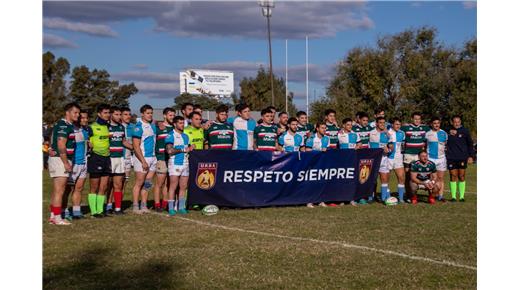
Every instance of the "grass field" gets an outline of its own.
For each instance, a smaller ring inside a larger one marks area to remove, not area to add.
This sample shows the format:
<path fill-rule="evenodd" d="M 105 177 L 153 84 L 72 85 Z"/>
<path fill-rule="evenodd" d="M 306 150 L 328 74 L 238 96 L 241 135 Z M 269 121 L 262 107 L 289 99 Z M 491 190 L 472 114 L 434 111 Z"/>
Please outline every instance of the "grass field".
<path fill-rule="evenodd" d="M 47 172 L 43 172 L 43 287 L 47 289 L 213 289 L 278 289 L 282 288 L 301 289 L 343 289 L 364 288 L 395 289 L 454 288 L 461 289 L 476 288 L 477 239 L 476 184 L 476 164 L 468 167 L 466 203 L 402 205 L 387 207 L 377 204 L 356 207 L 348 206 L 333 208 L 284 207 L 219 211 L 219 215 L 207 217 L 194 210 L 183 218 L 156 214 L 138 215 L 129 214 L 119 217 L 75 221 L 68 227 L 47 225 L 50 185 Z M 126 187 L 125 197 L 129 199 L 131 186 Z M 390 189 L 396 189 L 394 180 Z M 404 255 L 382 251 L 394 251 Z"/>

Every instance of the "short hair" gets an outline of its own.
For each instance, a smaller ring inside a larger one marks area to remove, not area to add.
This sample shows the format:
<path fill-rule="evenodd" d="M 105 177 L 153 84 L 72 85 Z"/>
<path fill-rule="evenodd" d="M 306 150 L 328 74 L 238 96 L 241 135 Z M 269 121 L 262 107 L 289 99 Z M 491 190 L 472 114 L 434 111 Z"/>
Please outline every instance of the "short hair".
<path fill-rule="evenodd" d="M 72 109 L 72 108 L 76 108 L 80 110 L 81 112 L 81 108 L 78 103 L 74 102 L 73 102 L 66 104 L 64 107 L 64 111 L 66 112 Z"/>
<path fill-rule="evenodd" d="M 216 113 L 218 114 L 224 112 L 226 112 L 226 114 L 229 110 L 228 106 L 226 105 L 223 104 L 219 105 L 216 109 Z"/>
<path fill-rule="evenodd" d="M 261 116 L 264 116 L 265 114 L 272 113 L 272 110 L 268 108 L 266 108 L 261 111 Z"/>
<path fill-rule="evenodd" d="M 193 107 L 194 111 L 196 109 L 201 109 L 202 111 L 202 106 L 199 104 L 194 104 Z"/>
<path fill-rule="evenodd" d="M 365 112 L 360 112 L 359 115 L 359 117 L 357 118 L 361 119 L 366 117 L 367 118 L 368 118 L 368 114 Z"/>
<path fill-rule="evenodd" d="M 354 121 L 350 118 L 345 118 L 342 120 L 342 124 L 346 124 L 348 122 L 352 122 Z"/>
<path fill-rule="evenodd" d="M 163 109 L 163 115 L 166 115 L 170 112 L 174 112 L 174 109 L 170 107 L 167 107 Z"/>
<path fill-rule="evenodd" d="M 419 155 L 423 153 L 426 153 L 428 156 L 428 152 L 426 150 L 422 149 L 418 154 Z"/>
<path fill-rule="evenodd" d="M 236 111 L 241 112 L 246 109 L 250 107 L 246 104 L 238 104 L 236 107 Z"/>
<path fill-rule="evenodd" d="M 283 115 L 288 115 L 288 113 L 284 111 L 280 112 L 279 111 L 278 117 L 281 117 Z"/>
<path fill-rule="evenodd" d="M 298 122 L 296 118 L 295 117 L 291 117 L 290 119 L 289 117 L 288 124 L 290 124 L 292 122 Z"/>
<path fill-rule="evenodd" d="M 183 103 L 181 107 L 182 112 L 183 111 L 189 106 L 195 107 L 194 106 L 192 103 L 188 102 L 185 103 Z"/>
<path fill-rule="evenodd" d="M 88 114 L 89 112 L 88 111 L 84 109 L 80 109 L 80 114 Z"/>
<path fill-rule="evenodd" d="M 377 114 L 383 111 L 385 111 L 385 109 L 381 107 L 378 107 L 374 109 L 374 114 Z"/>
<path fill-rule="evenodd" d="M 307 115 L 306 112 L 302 111 L 298 111 L 296 114 L 297 119 L 298 118 L 303 115 Z"/>
<path fill-rule="evenodd" d="M 241 108 L 242 103 L 238 103 L 240 104 L 235 105 L 235 111 L 239 111 L 240 106 Z"/>
<path fill-rule="evenodd" d="M 319 121 L 315 124 L 315 128 L 317 129 L 322 125 L 326 125 L 325 122 L 321 121 Z"/>
<path fill-rule="evenodd" d="M 326 111 L 325 109 L 324 115 L 327 116 L 332 113 L 336 114 L 336 111 L 332 109 L 327 109 Z"/>
<path fill-rule="evenodd" d="M 430 121 L 430 123 L 433 123 L 435 121 L 441 121 L 441 119 L 437 116 L 433 116 Z"/>
<path fill-rule="evenodd" d="M 153 112 L 153 107 L 148 104 L 144 104 L 146 105 L 141 106 L 140 111 L 141 113 L 145 113 L 148 110 L 152 110 Z"/>
<path fill-rule="evenodd" d="M 365 113 L 366 112 L 360 111 L 358 111 L 355 115 L 355 117 L 360 118 L 361 115 Z"/>
<path fill-rule="evenodd" d="M 277 111 L 276 107 L 272 106 L 268 106 L 266 109 L 276 112 Z"/>
<path fill-rule="evenodd" d="M 110 110 L 110 106 L 107 104 L 99 104 L 97 107 L 97 113 L 100 113 L 105 110 Z"/>
<path fill-rule="evenodd" d="M 394 117 L 391 119 L 391 123 L 393 124 L 397 121 L 402 122 L 400 118 L 398 117 Z"/>
<path fill-rule="evenodd" d="M 452 122 L 455 118 L 459 118 L 462 122 L 462 116 L 457 114 L 455 116 L 454 114 L 451 118 Z"/>
<path fill-rule="evenodd" d="M 376 121 L 376 123 L 380 121 L 381 120 L 386 120 L 385 117 L 379 116 L 381 117 L 377 117 L 375 121 Z"/>
<path fill-rule="evenodd" d="M 120 107 L 114 105 L 110 107 L 110 113 L 112 113 L 116 111 L 120 111 L 121 113 L 121 111 Z"/>
<path fill-rule="evenodd" d="M 124 112 L 128 112 L 126 111 L 131 112 L 131 109 L 128 107 L 121 107 L 121 112 L 123 113 Z"/>
<path fill-rule="evenodd" d="M 182 116 L 176 116 L 174 117 L 172 122 L 175 123 L 177 123 L 179 121 L 183 121 L 186 119 Z"/>
<path fill-rule="evenodd" d="M 411 116 L 412 116 L 412 119 L 415 115 L 416 116 L 422 117 L 422 114 L 419 112 L 413 112 Z"/>
<path fill-rule="evenodd" d="M 197 115 L 201 117 L 202 119 L 202 115 L 198 112 L 194 111 L 193 112 L 189 114 L 188 118 L 191 119 L 193 118 L 193 116 Z"/>

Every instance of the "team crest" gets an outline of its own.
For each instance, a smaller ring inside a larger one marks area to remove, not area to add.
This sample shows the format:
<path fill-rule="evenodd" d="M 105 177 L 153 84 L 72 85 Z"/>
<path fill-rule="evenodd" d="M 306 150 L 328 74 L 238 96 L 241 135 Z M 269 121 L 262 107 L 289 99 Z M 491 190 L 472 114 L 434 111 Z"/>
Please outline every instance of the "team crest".
<path fill-rule="evenodd" d="M 369 178 L 371 172 L 373 161 L 373 159 L 361 159 L 359 165 L 359 180 L 360 184 L 364 184 Z"/>
<path fill-rule="evenodd" d="M 198 168 L 196 178 L 196 186 L 203 190 L 208 190 L 214 187 L 216 180 L 217 167 L 217 163 L 198 163 Z"/>

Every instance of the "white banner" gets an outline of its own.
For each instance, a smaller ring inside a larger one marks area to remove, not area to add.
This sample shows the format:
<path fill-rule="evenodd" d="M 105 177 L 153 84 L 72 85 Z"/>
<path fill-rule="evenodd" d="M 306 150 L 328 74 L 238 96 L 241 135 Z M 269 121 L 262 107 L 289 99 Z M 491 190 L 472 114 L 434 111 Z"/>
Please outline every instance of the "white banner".
<path fill-rule="evenodd" d="M 180 72 L 180 93 L 186 93 L 199 95 L 228 96 L 234 91 L 234 77 L 233 72 L 191 69 L 184 72 Z"/>

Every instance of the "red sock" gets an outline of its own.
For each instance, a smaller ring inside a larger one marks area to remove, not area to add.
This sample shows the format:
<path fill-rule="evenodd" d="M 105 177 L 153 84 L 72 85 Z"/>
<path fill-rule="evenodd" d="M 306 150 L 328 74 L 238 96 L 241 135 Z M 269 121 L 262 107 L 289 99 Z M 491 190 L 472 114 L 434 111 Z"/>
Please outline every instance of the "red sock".
<path fill-rule="evenodd" d="M 163 200 L 162 203 L 162 207 L 163 209 L 167 209 L 168 207 L 168 201 L 167 200 Z"/>
<path fill-rule="evenodd" d="M 52 206 L 51 205 L 51 209 L 54 215 L 57 216 L 61 216 L 61 206 L 56 207 Z"/>
<path fill-rule="evenodd" d="M 157 209 L 159 209 L 161 207 L 161 203 L 159 202 L 155 202 L 154 204 L 154 208 Z"/>
<path fill-rule="evenodd" d="M 115 206 L 116 209 L 121 209 L 122 201 L 122 194 L 123 196 L 122 192 L 114 192 L 114 196 Z"/>

